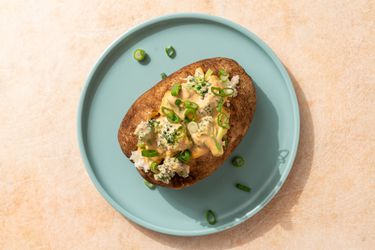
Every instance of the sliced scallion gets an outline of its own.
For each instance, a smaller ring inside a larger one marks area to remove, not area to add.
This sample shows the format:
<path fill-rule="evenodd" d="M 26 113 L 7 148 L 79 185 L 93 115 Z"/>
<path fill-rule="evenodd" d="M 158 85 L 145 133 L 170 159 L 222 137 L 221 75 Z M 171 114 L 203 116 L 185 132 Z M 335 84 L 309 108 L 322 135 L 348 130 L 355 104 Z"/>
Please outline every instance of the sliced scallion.
<path fill-rule="evenodd" d="M 247 192 L 251 192 L 251 188 L 243 184 L 239 183 L 238 183 L 234 186 L 237 186 L 235 187 L 243 191 Z"/>
<path fill-rule="evenodd" d="M 174 111 L 168 108 L 164 107 L 162 107 L 161 110 L 162 112 L 167 118 L 171 123 L 177 123 L 181 121 L 181 120 L 174 112 Z"/>
<path fill-rule="evenodd" d="M 229 116 L 222 112 L 218 114 L 217 121 L 218 125 L 223 128 L 228 129 L 230 128 L 229 121 Z"/>
<path fill-rule="evenodd" d="M 156 150 L 147 150 L 145 149 L 141 151 L 142 156 L 147 157 L 154 157 L 159 155 L 158 151 Z"/>
<path fill-rule="evenodd" d="M 154 173 L 158 173 L 159 172 L 158 167 L 158 163 L 154 162 L 152 162 L 150 166 L 150 170 Z"/>
<path fill-rule="evenodd" d="M 168 78 L 167 77 L 166 73 L 163 72 L 160 74 L 162 79 Z"/>
<path fill-rule="evenodd" d="M 206 219 L 209 224 L 212 225 L 216 224 L 216 222 L 217 222 L 215 213 L 211 210 L 208 210 L 206 213 Z"/>
<path fill-rule="evenodd" d="M 151 183 L 146 180 L 144 180 L 144 183 L 148 188 L 152 190 L 156 188 L 156 186 L 155 185 Z"/>
<path fill-rule="evenodd" d="M 194 109 L 189 109 L 191 108 L 187 109 L 186 109 L 184 114 L 185 118 L 185 121 L 188 122 L 194 121 L 196 117 L 196 110 Z"/>
<path fill-rule="evenodd" d="M 232 161 L 232 165 L 236 167 L 240 167 L 244 165 L 245 161 L 243 157 L 239 156 L 235 156 L 234 158 L 233 156 L 231 163 Z"/>
<path fill-rule="evenodd" d="M 217 87 L 211 87 L 211 91 L 214 95 L 224 97 L 230 96 L 234 93 L 234 89 L 230 88 L 222 88 L 224 89 Z"/>
<path fill-rule="evenodd" d="M 178 106 L 180 106 L 182 102 L 182 100 L 180 99 L 176 99 L 175 101 L 175 105 Z"/>
<path fill-rule="evenodd" d="M 173 58 L 175 57 L 176 53 L 175 48 L 174 50 L 173 46 L 169 46 L 165 48 L 165 51 L 168 57 Z"/>
<path fill-rule="evenodd" d="M 224 103 L 224 99 L 225 98 L 221 97 L 218 102 L 217 106 L 217 110 L 218 112 L 222 112 L 222 108 Z"/>
<path fill-rule="evenodd" d="M 194 102 L 193 102 L 186 100 L 184 103 L 184 105 L 186 109 L 190 109 L 197 110 L 199 107 L 199 105 Z"/>
<path fill-rule="evenodd" d="M 146 55 L 146 54 L 145 50 L 141 49 L 136 49 L 133 54 L 134 59 L 138 61 L 141 61 L 145 59 Z"/>
<path fill-rule="evenodd" d="M 184 163 L 188 163 L 189 162 L 191 157 L 191 153 L 190 150 L 187 149 L 183 151 L 178 154 L 177 159 L 182 162 Z"/>
<path fill-rule="evenodd" d="M 176 83 L 172 86 L 171 91 L 171 95 L 174 96 L 178 96 L 181 89 L 181 84 L 177 83 Z"/>

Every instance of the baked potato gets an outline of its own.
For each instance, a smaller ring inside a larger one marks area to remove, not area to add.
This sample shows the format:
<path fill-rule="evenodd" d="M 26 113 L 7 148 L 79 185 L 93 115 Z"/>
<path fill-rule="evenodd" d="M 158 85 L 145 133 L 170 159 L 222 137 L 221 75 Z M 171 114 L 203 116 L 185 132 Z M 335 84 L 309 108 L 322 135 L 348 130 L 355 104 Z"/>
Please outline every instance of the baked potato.
<path fill-rule="evenodd" d="M 229 156 L 245 135 L 253 118 L 256 106 L 256 94 L 251 78 L 237 62 L 231 59 L 218 57 L 202 60 L 183 67 L 158 83 L 137 99 L 127 112 L 121 123 L 118 133 L 118 140 L 123 152 L 135 165 L 140 174 L 149 182 L 157 185 L 175 189 L 180 189 L 191 185 L 211 175 Z"/>

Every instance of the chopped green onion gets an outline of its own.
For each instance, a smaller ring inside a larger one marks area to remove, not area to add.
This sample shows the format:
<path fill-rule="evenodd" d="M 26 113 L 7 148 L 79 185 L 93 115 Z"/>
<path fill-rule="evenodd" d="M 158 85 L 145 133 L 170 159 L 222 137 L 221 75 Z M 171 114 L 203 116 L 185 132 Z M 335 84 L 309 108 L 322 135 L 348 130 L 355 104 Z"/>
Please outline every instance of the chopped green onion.
<path fill-rule="evenodd" d="M 141 151 L 142 156 L 147 157 L 154 157 L 159 155 L 159 154 L 157 150 L 145 150 L 147 149 Z"/>
<path fill-rule="evenodd" d="M 209 224 L 212 225 L 216 224 L 216 222 L 217 222 L 215 213 L 211 210 L 208 210 L 206 213 L 206 219 Z"/>
<path fill-rule="evenodd" d="M 158 167 L 158 163 L 154 162 L 152 162 L 150 166 L 151 171 L 154 173 L 158 173 L 159 172 Z"/>
<path fill-rule="evenodd" d="M 174 96 L 178 96 L 181 89 L 181 84 L 177 83 L 176 83 L 172 86 L 171 91 L 171 95 Z"/>
<path fill-rule="evenodd" d="M 167 77 L 166 73 L 163 72 L 160 74 L 162 79 L 168 78 Z"/>
<path fill-rule="evenodd" d="M 221 114 L 220 112 L 217 118 L 217 122 L 219 126 L 223 128 L 228 129 L 230 128 L 229 122 L 229 118 L 225 113 L 221 112 Z"/>
<path fill-rule="evenodd" d="M 188 163 L 189 162 L 191 157 L 191 153 L 190 150 L 187 149 L 183 151 L 178 154 L 177 159 L 182 162 L 184 163 Z"/>
<path fill-rule="evenodd" d="M 238 183 L 234 186 L 237 186 L 235 187 L 241 190 L 246 192 L 250 192 L 251 190 L 251 188 L 243 184 Z"/>
<path fill-rule="evenodd" d="M 229 75 L 224 69 L 220 69 L 219 72 L 219 77 L 222 82 L 224 82 L 228 81 Z"/>
<path fill-rule="evenodd" d="M 224 88 L 224 89 L 217 87 L 211 87 L 211 91 L 214 95 L 224 97 L 230 96 L 234 93 L 234 89 L 230 88 Z"/>
<path fill-rule="evenodd" d="M 175 57 L 176 53 L 175 49 L 171 46 L 168 47 L 167 48 L 166 46 L 165 51 L 168 56 L 168 57 L 173 58 Z"/>
<path fill-rule="evenodd" d="M 184 105 L 186 109 L 190 109 L 197 110 L 199 108 L 198 104 L 195 103 L 190 101 L 186 101 L 185 100 Z"/>
<path fill-rule="evenodd" d="M 207 82 L 208 80 L 212 74 L 214 72 L 210 69 L 208 69 L 205 74 L 205 77 L 204 77 Z"/>
<path fill-rule="evenodd" d="M 163 106 L 161 110 L 162 112 L 167 118 L 171 123 L 176 123 L 180 122 L 180 118 L 174 113 L 174 111 L 168 108 L 164 107 Z"/>
<path fill-rule="evenodd" d="M 233 166 L 238 167 L 240 167 L 244 165 L 245 161 L 243 157 L 239 156 L 234 156 L 236 157 L 232 158 L 232 162 Z"/>
<path fill-rule="evenodd" d="M 153 190 L 157 187 L 155 185 L 151 183 L 146 180 L 144 180 L 144 183 L 149 189 Z"/>
<path fill-rule="evenodd" d="M 195 120 L 196 116 L 196 110 L 194 109 L 189 109 L 191 108 L 187 109 L 186 110 L 184 114 L 186 123 L 187 122 L 190 122 L 194 120 Z"/>
<path fill-rule="evenodd" d="M 138 61 L 140 61 L 144 60 L 146 56 L 146 52 L 142 49 L 136 49 L 133 54 L 134 59 Z"/>
<path fill-rule="evenodd" d="M 224 99 L 225 98 L 221 97 L 218 102 L 217 109 L 218 112 L 222 112 L 222 108 L 224 103 Z"/>
<path fill-rule="evenodd" d="M 175 101 L 175 105 L 180 106 L 181 102 L 182 103 L 181 99 L 176 99 Z"/>

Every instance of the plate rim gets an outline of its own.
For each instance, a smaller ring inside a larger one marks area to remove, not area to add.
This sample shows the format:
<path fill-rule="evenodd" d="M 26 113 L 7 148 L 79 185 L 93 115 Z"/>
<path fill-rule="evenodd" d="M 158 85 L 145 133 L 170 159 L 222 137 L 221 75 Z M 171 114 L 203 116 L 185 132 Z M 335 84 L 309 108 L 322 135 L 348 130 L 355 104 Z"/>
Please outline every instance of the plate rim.
<path fill-rule="evenodd" d="M 81 91 L 77 114 L 77 135 L 80 152 L 85 168 L 89 176 L 95 187 L 107 202 L 121 214 L 133 222 L 145 228 L 165 234 L 179 236 L 198 236 L 216 233 L 229 229 L 245 221 L 255 215 L 271 201 L 281 188 L 289 175 L 295 159 L 298 148 L 300 132 L 300 119 L 299 106 L 293 84 L 287 71 L 280 60 L 269 46 L 253 33 L 244 27 L 228 19 L 217 16 L 200 13 L 188 12 L 169 14 L 153 18 L 134 26 L 123 33 L 110 43 L 97 60 L 88 75 Z M 157 23 L 177 19 L 192 19 L 209 21 L 214 23 L 218 23 L 236 30 L 255 42 L 270 58 L 280 72 L 288 90 L 292 105 L 295 126 L 294 137 L 288 160 L 285 164 L 285 169 L 278 182 L 269 194 L 253 209 L 249 211 L 238 220 L 233 220 L 225 224 L 215 227 L 209 227 L 199 230 L 194 230 L 190 231 L 173 229 L 166 228 L 155 225 L 129 212 L 116 202 L 107 192 L 97 178 L 91 166 L 86 150 L 84 136 L 84 110 L 86 105 L 88 90 L 95 75 L 95 73 L 114 49 L 125 39 L 132 34 L 149 26 Z"/>

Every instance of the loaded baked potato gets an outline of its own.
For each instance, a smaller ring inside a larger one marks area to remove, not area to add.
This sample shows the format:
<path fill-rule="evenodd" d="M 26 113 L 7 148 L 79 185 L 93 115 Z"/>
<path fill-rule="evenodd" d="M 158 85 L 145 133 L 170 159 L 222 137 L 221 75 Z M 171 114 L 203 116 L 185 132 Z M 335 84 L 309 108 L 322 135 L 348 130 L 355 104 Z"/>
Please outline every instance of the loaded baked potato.
<path fill-rule="evenodd" d="M 256 93 L 251 79 L 236 61 L 226 58 L 212 58 L 195 62 L 180 69 L 158 83 L 138 98 L 130 108 L 123 119 L 118 132 L 118 140 L 123 152 L 135 165 L 140 174 L 149 182 L 158 185 L 176 189 L 187 187 L 212 174 L 229 156 L 245 135 L 253 118 L 256 105 Z"/>

